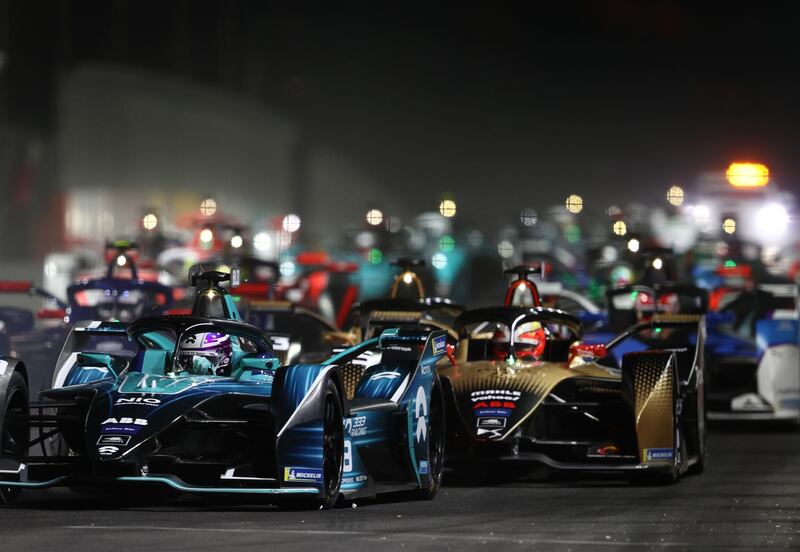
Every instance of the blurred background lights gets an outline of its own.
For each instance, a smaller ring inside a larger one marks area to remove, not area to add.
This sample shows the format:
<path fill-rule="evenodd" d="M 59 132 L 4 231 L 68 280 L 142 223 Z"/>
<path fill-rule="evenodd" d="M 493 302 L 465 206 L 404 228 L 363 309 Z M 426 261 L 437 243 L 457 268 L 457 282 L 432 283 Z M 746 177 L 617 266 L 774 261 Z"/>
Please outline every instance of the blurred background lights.
<path fill-rule="evenodd" d="M 656 257 L 652 262 L 652 267 L 657 270 L 661 270 L 663 267 L 663 261 L 660 257 Z"/>
<path fill-rule="evenodd" d="M 618 253 L 617 249 L 609 245 L 607 245 L 602 248 L 601 252 L 602 260 L 610 263 L 616 261 L 618 257 Z"/>
<path fill-rule="evenodd" d="M 299 216 L 295 214 L 288 214 L 283 218 L 282 223 L 282 228 L 285 232 L 292 233 L 298 231 L 301 225 L 301 220 Z"/>
<path fill-rule="evenodd" d="M 440 238 L 439 243 L 439 247 L 440 251 L 447 253 L 448 252 L 452 252 L 455 248 L 456 243 L 454 238 L 449 235 L 445 235 Z"/>
<path fill-rule="evenodd" d="M 125 255 L 119 255 L 116 259 L 116 263 L 119 267 L 123 267 L 126 265 L 127 261 Z"/>
<path fill-rule="evenodd" d="M 373 226 L 378 226 L 383 222 L 384 216 L 381 210 L 377 209 L 370 209 L 366 215 L 366 219 L 367 223 Z"/>
<path fill-rule="evenodd" d="M 217 209 L 217 205 L 216 201 L 212 198 L 208 198 L 201 201 L 200 209 L 201 213 L 205 216 L 212 216 L 216 213 Z"/>
<path fill-rule="evenodd" d="M 722 228 L 725 233 L 730 234 L 734 234 L 736 231 L 736 221 L 731 218 L 726 218 L 722 224 Z"/>
<path fill-rule="evenodd" d="M 730 165 L 725 173 L 728 181 L 732 186 L 749 188 L 766 186 L 769 181 L 769 170 L 765 165 L 758 163 L 748 163 L 750 162 L 741 163 L 735 162 Z"/>
<path fill-rule="evenodd" d="M 697 205 L 692 208 L 691 213 L 692 216 L 696 225 L 702 229 L 706 228 L 710 225 L 711 219 L 711 214 L 710 210 L 707 206 L 703 205 Z"/>
<path fill-rule="evenodd" d="M 204 244 L 210 244 L 213 240 L 213 233 L 211 229 L 206 228 L 201 231 L 199 235 L 199 240 Z"/>
<path fill-rule="evenodd" d="M 482 232 L 476 229 L 470 231 L 467 236 L 467 241 L 470 247 L 477 248 L 482 247 L 484 238 Z"/>
<path fill-rule="evenodd" d="M 362 231 L 357 234 L 355 238 L 356 245 L 362 249 L 366 249 L 370 248 L 375 244 L 376 240 L 373 232 L 367 231 Z"/>
<path fill-rule="evenodd" d="M 583 209 L 584 203 L 582 197 L 576 194 L 571 194 L 566 200 L 565 205 L 567 210 L 571 213 L 576 214 L 580 213 Z"/>
<path fill-rule="evenodd" d="M 607 208 L 606 213 L 609 217 L 617 217 L 622 215 L 622 211 L 618 206 L 612 205 Z"/>
<path fill-rule="evenodd" d="M 497 250 L 500 256 L 504 258 L 509 258 L 513 256 L 514 252 L 514 247 L 512 243 L 507 240 L 502 240 L 498 245 Z"/>
<path fill-rule="evenodd" d="M 382 250 L 375 248 L 369 250 L 367 257 L 368 262 L 372 264 L 380 264 L 383 260 L 383 255 Z"/>
<path fill-rule="evenodd" d="M 676 185 L 671 187 L 667 193 L 667 199 L 670 204 L 674 206 L 679 206 L 683 204 L 684 200 L 684 190 L 679 186 Z"/>
<path fill-rule="evenodd" d="M 437 252 L 432 256 L 431 261 L 432 266 L 437 269 L 441 270 L 447 267 L 448 260 L 446 255 L 441 252 Z"/>
<path fill-rule="evenodd" d="M 290 261 L 282 261 L 279 266 L 279 270 L 282 276 L 289 277 L 293 276 L 296 271 L 296 267 L 294 263 Z"/>
<path fill-rule="evenodd" d="M 572 244 L 578 243 L 581 239 L 581 232 L 580 227 L 574 224 L 571 224 L 566 227 L 565 233 L 565 237 L 568 242 Z"/>
<path fill-rule="evenodd" d="M 623 221 L 616 221 L 612 227 L 614 234 L 618 236 L 625 236 L 627 232 L 627 224 Z"/>
<path fill-rule="evenodd" d="M 269 250 L 272 246 L 272 238 L 268 233 L 264 232 L 259 232 L 254 236 L 253 240 L 253 244 L 256 250 L 263 252 Z"/>
<path fill-rule="evenodd" d="M 765 206 L 758 210 L 755 219 L 756 227 L 761 234 L 766 237 L 775 237 L 781 235 L 786 231 L 789 224 L 789 215 L 785 208 L 779 204 L 773 203 Z"/>
<path fill-rule="evenodd" d="M 143 217 L 142 221 L 142 225 L 145 230 L 152 230 L 156 228 L 158 224 L 158 219 L 156 215 L 152 213 L 148 213 Z"/>
<path fill-rule="evenodd" d="M 640 241 L 634 238 L 629 240 L 627 246 L 629 251 L 630 251 L 634 253 L 638 252 L 640 247 Z"/>
<path fill-rule="evenodd" d="M 241 248 L 243 244 L 243 238 L 242 236 L 237 234 L 237 235 L 232 236 L 230 243 L 231 247 L 235 249 Z"/>
<path fill-rule="evenodd" d="M 524 208 L 520 214 L 520 219 L 521 223 L 525 226 L 533 226 L 537 223 L 538 219 L 538 214 L 534 209 L 530 208 Z"/>
<path fill-rule="evenodd" d="M 455 216 L 456 212 L 456 202 L 450 199 L 445 199 L 440 202 L 439 206 L 439 210 L 440 214 L 444 216 L 449 218 Z"/>

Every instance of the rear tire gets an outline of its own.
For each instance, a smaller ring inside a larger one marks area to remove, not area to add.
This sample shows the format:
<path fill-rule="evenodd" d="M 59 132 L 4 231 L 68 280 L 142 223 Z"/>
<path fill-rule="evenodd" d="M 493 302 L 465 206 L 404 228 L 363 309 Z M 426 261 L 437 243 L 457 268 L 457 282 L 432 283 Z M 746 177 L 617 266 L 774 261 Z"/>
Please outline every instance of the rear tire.
<path fill-rule="evenodd" d="M 4 415 L 0 432 L 0 456 L 7 458 L 20 459 L 27 454 L 27 444 L 29 440 L 29 430 L 26 425 L 14 424 L 9 418 L 12 413 L 25 414 L 29 413 L 28 389 L 24 379 L 20 373 L 14 372 L 11 376 L 6 391 L 6 399 L 3 408 Z M 22 490 L 18 487 L 0 487 L 0 505 L 10 504 L 17 500 Z"/>

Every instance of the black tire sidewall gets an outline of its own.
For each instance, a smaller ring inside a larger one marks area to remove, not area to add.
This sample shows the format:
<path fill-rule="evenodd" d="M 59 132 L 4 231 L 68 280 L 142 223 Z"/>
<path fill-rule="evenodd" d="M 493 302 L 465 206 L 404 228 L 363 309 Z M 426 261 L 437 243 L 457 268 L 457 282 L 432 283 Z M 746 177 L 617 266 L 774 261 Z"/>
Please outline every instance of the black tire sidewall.
<path fill-rule="evenodd" d="M 24 398 L 26 413 L 29 408 L 28 392 L 27 385 L 24 378 L 20 373 L 15 371 L 11 375 L 6 390 L 5 400 L 3 406 L 4 417 L 3 418 L 3 427 L 0 427 L 0 440 L 4 435 L 5 427 L 8 417 L 8 412 L 11 401 L 15 394 L 21 392 Z M 0 487 L 0 505 L 5 504 L 9 504 L 17 499 L 21 492 L 21 488 Z"/>

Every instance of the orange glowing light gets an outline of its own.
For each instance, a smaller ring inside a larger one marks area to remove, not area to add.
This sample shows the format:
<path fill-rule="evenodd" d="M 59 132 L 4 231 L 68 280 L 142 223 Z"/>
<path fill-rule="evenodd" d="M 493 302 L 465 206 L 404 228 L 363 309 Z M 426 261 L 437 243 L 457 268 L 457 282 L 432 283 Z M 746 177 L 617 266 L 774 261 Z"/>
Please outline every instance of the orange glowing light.
<path fill-rule="evenodd" d="M 732 186 L 742 188 L 753 188 L 766 186 L 769 180 L 769 170 L 765 165 L 758 163 L 732 163 L 727 170 L 726 175 L 729 182 Z"/>

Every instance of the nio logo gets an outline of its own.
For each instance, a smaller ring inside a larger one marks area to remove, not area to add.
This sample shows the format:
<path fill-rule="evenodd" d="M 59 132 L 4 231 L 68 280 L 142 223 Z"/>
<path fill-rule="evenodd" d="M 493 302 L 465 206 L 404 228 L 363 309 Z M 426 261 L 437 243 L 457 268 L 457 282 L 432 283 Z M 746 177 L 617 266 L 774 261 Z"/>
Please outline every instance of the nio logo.
<path fill-rule="evenodd" d="M 147 426 L 148 422 L 146 419 L 138 418 L 123 417 L 118 419 L 116 418 L 109 418 L 102 422 L 101 425 L 115 424 L 130 425 Z"/>
<path fill-rule="evenodd" d="M 428 407 L 426 395 L 424 388 L 421 385 L 417 390 L 415 402 L 415 417 L 417 426 L 415 435 L 418 442 L 424 442 L 427 438 L 427 423 Z"/>
<path fill-rule="evenodd" d="M 136 405 L 157 406 L 161 404 L 161 400 L 156 398 L 134 397 L 129 398 L 119 397 L 115 403 L 115 405 Z"/>

